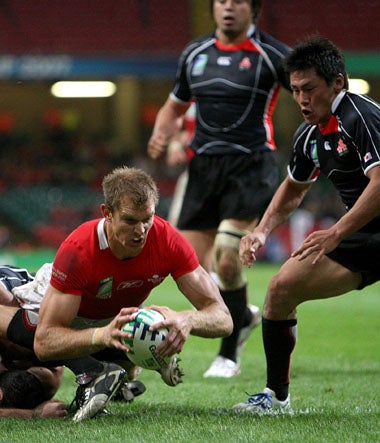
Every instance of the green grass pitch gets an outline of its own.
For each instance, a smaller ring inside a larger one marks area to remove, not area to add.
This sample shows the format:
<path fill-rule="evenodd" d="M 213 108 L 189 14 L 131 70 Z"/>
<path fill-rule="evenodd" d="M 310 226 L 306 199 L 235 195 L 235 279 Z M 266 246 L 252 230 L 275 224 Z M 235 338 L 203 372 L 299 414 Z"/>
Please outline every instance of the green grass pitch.
<path fill-rule="evenodd" d="M 80 423 L 74 423 L 69 419 L 60 420 L 46 419 L 28 420 L 0 419 L 0 442 L 138 442 L 325 442 L 380 442 L 380 339 L 379 335 L 380 287 L 379 282 L 371 287 L 333 299 L 305 303 L 298 308 L 298 342 L 292 360 L 291 395 L 293 413 L 270 416 L 256 416 L 231 412 L 231 406 L 246 399 L 246 391 L 250 393 L 260 392 L 265 386 L 265 364 L 260 327 L 254 331 L 243 353 L 241 364 L 241 374 L 233 379 L 204 379 L 202 375 L 216 354 L 220 341 L 190 337 L 181 355 L 185 375 L 183 384 L 174 388 L 166 386 L 156 372 L 143 370 L 139 377 L 147 387 L 147 392 L 129 405 L 113 402 L 109 404 L 110 415 Z M 245 271 L 250 284 L 250 301 L 262 307 L 268 281 L 279 266 L 259 263 L 253 269 Z M 171 279 L 167 280 L 153 292 L 147 303 L 167 305 L 179 310 L 189 308 L 188 304 Z M 68 403 L 72 400 L 76 388 L 72 374 L 66 370 L 62 386 L 56 397 Z"/>

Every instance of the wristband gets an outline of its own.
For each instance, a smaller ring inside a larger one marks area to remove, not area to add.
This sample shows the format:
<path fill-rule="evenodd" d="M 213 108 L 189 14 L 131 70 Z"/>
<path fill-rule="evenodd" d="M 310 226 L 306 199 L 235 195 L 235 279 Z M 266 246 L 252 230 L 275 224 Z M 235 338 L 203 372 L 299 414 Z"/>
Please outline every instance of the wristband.
<path fill-rule="evenodd" d="M 103 344 L 99 341 L 98 337 L 98 333 L 100 328 L 95 328 L 92 335 L 91 344 L 94 345 L 98 345 Z"/>

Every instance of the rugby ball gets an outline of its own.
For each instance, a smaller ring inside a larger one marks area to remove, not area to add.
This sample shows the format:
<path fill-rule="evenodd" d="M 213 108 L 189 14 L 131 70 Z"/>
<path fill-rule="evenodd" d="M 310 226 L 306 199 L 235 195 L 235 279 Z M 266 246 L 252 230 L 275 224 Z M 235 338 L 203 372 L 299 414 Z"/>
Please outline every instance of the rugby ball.
<path fill-rule="evenodd" d="M 140 309 L 137 314 L 134 320 L 125 324 L 122 328 L 123 331 L 134 335 L 131 339 L 123 339 L 125 345 L 130 348 L 130 352 L 127 353 L 129 359 L 136 365 L 142 368 L 153 370 L 156 370 L 167 366 L 167 365 L 171 357 L 163 358 L 157 356 L 154 352 L 157 346 L 163 342 L 169 332 L 167 328 L 161 328 L 156 331 L 149 331 L 149 327 L 153 324 L 165 319 L 159 312 L 149 309 Z"/>

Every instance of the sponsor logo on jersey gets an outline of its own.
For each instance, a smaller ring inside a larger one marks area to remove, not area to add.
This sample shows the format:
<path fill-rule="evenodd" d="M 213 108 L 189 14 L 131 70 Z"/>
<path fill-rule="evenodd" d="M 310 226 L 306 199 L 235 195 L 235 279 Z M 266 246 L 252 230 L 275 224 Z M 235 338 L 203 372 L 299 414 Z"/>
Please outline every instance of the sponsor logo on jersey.
<path fill-rule="evenodd" d="M 231 57 L 223 56 L 219 57 L 218 56 L 217 63 L 220 66 L 230 66 L 231 64 Z"/>
<path fill-rule="evenodd" d="M 342 139 L 339 139 L 337 147 L 337 151 L 340 157 L 348 153 L 349 152 L 347 146 Z"/>
<path fill-rule="evenodd" d="M 331 147 L 329 142 L 327 141 L 325 141 L 324 144 L 324 149 L 327 150 L 331 150 Z"/>
<path fill-rule="evenodd" d="M 199 76 L 203 74 L 208 60 L 208 55 L 206 54 L 200 54 L 195 58 L 191 74 L 194 76 Z"/>
<path fill-rule="evenodd" d="M 131 288 L 135 288 L 140 287 L 143 285 L 143 281 L 141 280 L 134 280 L 130 281 L 124 281 L 119 284 L 117 288 L 117 290 L 121 290 Z"/>
<path fill-rule="evenodd" d="M 249 57 L 244 57 L 239 64 L 239 70 L 241 71 L 245 71 L 249 70 L 252 66 L 251 59 L 250 61 Z"/>
<path fill-rule="evenodd" d="M 372 158 L 372 156 L 370 152 L 367 152 L 364 157 L 364 161 L 367 162 L 371 160 Z"/>
<path fill-rule="evenodd" d="M 112 294 L 113 277 L 111 276 L 100 281 L 98 290 L 96 296 L 98 298 L 103 299 L 107 299 L 111 298 Z"/>
<path fill-rule="evenodd" d="M 161 283 L 164 279 L 164 277 L 160 277 L 160 276 L 156 274 L 152 276 L 153 277 L 147 280 L 155 285 L 157 285 Z"/>
<path fill-rule="evenodd" d="M 57 279 L 61 281 L 66 281 L 68 275 L 54 267 L 52 269 L 52 275 Z"/>

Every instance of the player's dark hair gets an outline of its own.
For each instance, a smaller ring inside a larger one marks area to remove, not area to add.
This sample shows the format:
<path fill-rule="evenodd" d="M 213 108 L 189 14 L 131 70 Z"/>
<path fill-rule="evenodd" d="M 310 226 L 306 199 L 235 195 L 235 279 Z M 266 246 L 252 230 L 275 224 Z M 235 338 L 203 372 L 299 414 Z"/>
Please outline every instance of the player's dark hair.
<path fill-rule="evenodd" d="M 348 90 L 348 80 L 344 57 L 342 53 L 330 40 L 319 35 L 314 35 L 298 43 L 285 59 L 284 64 L 286 72 L 289 74 L 296 71 L 303 71 L 311 69 L 315 69 L 316 74 L 320 77 L 324 78 L 327 84 L 331 86 L 338 75 L 342 74 L 344 78 L 344 88 Z"/>
<path fill-rule="evenodd" d="M 112 211 L 119 208 L 122 195 L 127 194 L 133 204 L 137 207 L 141 207 L 151 201 L 156 205 L 158 203 L 159 195 L 157 187 L 152 177 L 141 169 L 135 168 L 130 168 L 125 166 L 116 168 L 104 178 L 102 183 L 105 205 Z"/>
<path fill-rule="evenodd" d="M 262 1 L 260 0 L 251 0 L 252 17 L 253 23 L 257 23 L 260 15 L 261 13 Z M 213 14 L 213 5 L 215 0 L 210 0 L 210 6 L 211 14 Z"/>
<path fill-rule="evenodd" d="M 3 398 L 1 402 L 0 407 L 7 408 L 33 409 L 42 403 L 46 400 L 42 384 L 34 375 L 24 370 L 12 370 L 10 371 L 4 371 L 0 373 L 0 388 L 3 392 Z"/>

